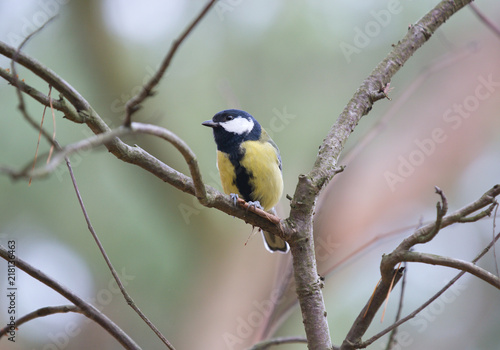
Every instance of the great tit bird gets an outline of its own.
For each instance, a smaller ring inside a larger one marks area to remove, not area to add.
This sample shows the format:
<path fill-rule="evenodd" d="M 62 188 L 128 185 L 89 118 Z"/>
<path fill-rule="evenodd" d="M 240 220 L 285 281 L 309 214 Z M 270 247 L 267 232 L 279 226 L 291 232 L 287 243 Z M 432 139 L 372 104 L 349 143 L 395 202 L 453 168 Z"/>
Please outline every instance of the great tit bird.
<path fill-rule="evenodd" d="M 274 207 L 278 202 L 283 192 L 283 185 L 281 159 L 278 147 L 253 116 L 246 112 L 235 109 L 228 109 L 218 113 L 210 120 L 204 121 L 202 125 L 212 128 L 217 150 L 217 164 L 223 189 L 226 194 L 237 195 L 253 205 L 261 206 L 263 210 L 275 214 Z M 289 250 L 288 244 L 280 238 L 267 232 L 263 232 L 265 244 L 269 251 L 273 252 L 277 251 L 285 253 Z"/>

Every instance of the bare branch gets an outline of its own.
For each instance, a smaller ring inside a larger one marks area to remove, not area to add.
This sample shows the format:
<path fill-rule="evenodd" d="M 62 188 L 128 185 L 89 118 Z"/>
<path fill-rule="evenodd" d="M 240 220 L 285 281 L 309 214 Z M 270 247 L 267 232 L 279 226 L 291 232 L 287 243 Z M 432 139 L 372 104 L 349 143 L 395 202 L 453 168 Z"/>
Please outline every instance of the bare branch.
<path fill-rule="evenodd" d="M 210 0 L 205 6 L 199 14 L 187 28 L 182 33 L 178 39 L 173 42 L 171 47 L 155 75 L 143 86 L 140 92 L 126 103 L 126 114 L 124 124 L 127 127 L 131 125 L 131 115 L 138 110 L 141 103 L 148 97 L 153 95 L 152 89 L 157 86 L 177 51 L 177 50 L 183 42 L 196 26 L 200 22 L 217 0 Z"/>
<path fill-rule="evenodd" d="M 402 324 L 415 317 L 419 313 L 423 310 L 439 297 L 455 283 L 467 272 L 461 271 L 449 282 L 445 286 L 418 308 L 411 313 L 405 317 L 396 322 L 392 325 L 385 329 L 359 345 L 358 348 L 365 348 L 372 344 L 372 343 L 386 334 L 392 330 L 398 327 Z M 472 263 L 476 263 L 480 259 L 493 247 L 494 248 L 496 243 L 500 237 L 500 233 L 496 235 L 490 243 L 476 258 L 472 260 Z"/>
<path fill-rule="evenodd" d="M 439 27 L 455 13 L 469 3 L 472 0 L 456 1 L 442 1 L 414 25 L 410 26 L 407 34 L 394 48 L 389 54 L 372 72 L 363 82 L 338 118 L 321 146 L 313 169 L 309 175 L 314 186 L 319 189 L 331 180 L 333 174 L 332 170 L 336 165 L 341 152 L 347 139 L 358 124 L 361 118 L 372 109 L 374 102 L 385 98 L 384 89 L 390 82 L 392 78 L 409 59 L 432 35 Z"/>
<path fill-rule="evenodd" d="M 434 237 L 441 228 L 448 226 L 454 223 L 460 222 L 461 218 L 468 217 L 473 213 L 495 202 L 495 197 L 500 195 L 500 185 L 495 185 L 477 200 L 465 207 L 456 211 L 450 215 L 444 216 L 448 206 L 446 198 L 440 189 L 436 187 L 436 192 L 440 195 L 442 204 L 437 204 L 437 217 L 435 222 L 424 226 L 416 230 L 416 232 L 406 239 L 391 253 L 383 256 L 380 267 L 382 278 L 378 288 L 385 285 L 388 291 L 394 272 L 393 268 L 399 263 L 403 261 L 409 261 L 433 263 L 446 266 L 458 268 L 464 270 L 456 277 L 455 281 L 467 271 L 475 275 L 493 285 L 499 289 L 500 279 L 486 271 L 473 264 L 486 253 L 487 249 L 480 254 L 472 263 L 465 262 L 454 259 L 450 259 L 428 254 L 417 253 L 410 251 L 413 246 L 422 242 L 425 238 Z M 369 345 L 374 341 L 402 324 L 422 310 L 440 295 L 439 292 L 409 318 L 408 316 L 400 320 L 367 341 L 362 343 L 361 339 L 371 322 L 368 317 L 370 310 L 373 314 L 377 311 L 381 304 L 375 303 L 369 301 L 356 320 L 342 345 L 341 349 L 349 350 L 363 348 Z M 366 308 L 368 308 L 366 320 L 364 314 Z M 440 292 L 442 294 L 453 282 Z M 488 248 L 494 245 L 493 241 Z M 486 209 L 491 212 L 490 208 Z M 494 241 L 499 238 L 497 236 Z"/>
<path fill-rule="evenodd" d="M 41 308 L 37 310 L 31 312 L 23 316 L 16 320 L 16 329 L 20 326 L 25 323 L 38 318 L 59 313 L 66 313 L 70 312 L 81 313 L 81 310 L 77 306 L 73 305 L 64 305 L 60 306 L 50 306 Z M 7 326 L 0 330 L 0 338 L 8 333 L 9 329 L 9 326 Z"/>
<path fill-rule="evenodd" d="M 44 94 L 25 82 L 20 80 L 7 70 L 0 68 L 0 76 L 21 91 L 25 93 L 40 103 L 45 106 L 50 106 L 50 101 L 48 96 Z M 59 100 L 52 100 L 53 108 L 64 113 L 66 118 L 74 122 L 79 123 L 83 123 L 83 121 L 76 111 L 72 105 L 68 104 L 62 98 Z"/>
<path fill-rule="evenodd" d="M 137 306 L 125 289 L 104 248 L 90 220 L 77 185 L 71 165 L 68 157 L 65 157 L 66 162 L 77 197 L 89 230 L 97 245 L 105 261 L 126 301 L 132 308 L 155 333 L 170 350 L 175 350 L 171 344 Z"/>
<path fill-rule="evenodd" d="M 247 349 L 250 350 L 266 350 L 274 346 L 286 344 L 305 343 L 307 343 L 307 339 L 303 337 L 280 337 L 282 338 L 277 338 L 271 339 L 254 344 L 251 348 Z M 334 350 L 336 349 L 331 349 Z"/>
<path fill-rule="evenodd" d="M 77 110 L 87 110 L 91 108 L 90 105 L 74 88 L 61 78 L 54 72 L 47 67 L 43 65 L 35 59 L 21 52 L 17 52 L 17 50 L 3 42 L 0 41 L 0 54 L 13 60 L 30 70 L 57 90 L 72 104 L 74 105 Z"/>
<path fill-rule="evenodd" d="M 469 6 L 476 15 L 496 36 L 500 38 L 500 27 L 499 27 L 495 24 L 485 15 L 479 9 L 473 2 Z"/>
<path fill-rule="evenodd" d="M 461 223 L 466 223 L 475 222 L 483 218 L 490 216 L 494 208 L 498 208 L 498 204 L 495 200 L 495 202 L 488 207 L 488 208 L 473 216 L 465 217 L 459 219 L 458 222 Z M 496 211 L 495 209 L 495 213 L 493 223 L 493 230 L 495 226 Z"/>
<path fill-rule="evenodd" d="M 139 123 L 133 123 L 130 128 L 121 126 L 106 133 L 99 134 L 66 146 L 58 152 L 54 154 L 51 161 L 46 165 L 31 171 L 27 167 L 22 171 L 14 174 L 7 168 L 3 168 L 3 172 L 10 173 L 13 178 L 26 177 L 39 178 L 44 177 L 52 173 L 65 158 L 77 152 L 86 150 L 104 145 L 118 137 L 135 134 L 147 134 L 159 137 L 169 142 L 182 154 L 188 165 L 194 184 L 195 194 L 202 204 L 206 204 L 206 192 L 195 154 L 185 142 L 172 132 L 164 128 L 154 125 Z"/>
<path fill-rule="evenodd" d="M 417 77 L 414 78 L 409 86 L 405 87 L 398 99 L 394 101 L 386 112 L 366 133 L 360 140 L 349 149 L 344 151 L 342 157 L 342 162 L 345 164 L 350 164 L 352 160 L 366 148 L 375 137 L 379 135 L 392 119 L 397 115 L 400 108 L 412 98 L 413 98 L 415 93 L 429 77 L 445 68 L 457 63 L 459 61 L 470 56 L 473 50 L 468 46 L 450 53 L 444 54 L 435 59 L 430 65 L 420 72 Z"/>
<path fill-rule="evenodd" d="M 384 302 L 391 287 L 391 284 L 396 285 L 402 276 L 403 274 L 403 269 L 393 270 L 394 283 L 392 283 L 392 278 L 388 280 L 381 280 L 377 286 L 372 296 L 368 302 L 358 315 L 340 348 L 340 350 L 352 350 L 360 348 L 361 338 L 368 328 L 378 310 Z"/>
<path fill-rule="evenodd" d="M 403 303 L 404 299 L 406 283 L 406 278 L 408 274 L 408 270 L 406 264 L 404 264 L 403 267 L 405 273 L 404 273 L 402 277 L 400 298 L 397 311 L 395 319 L 395 323 L 399 321 L 400 320 L 403 307 Z M 397 333 L 398 328 L 396 326 L 391 332 L 387 343 L 386 350 L 391 350 L 396 344 L 395 338 Z"/>
<path fill-rule="evenodd" d="M 497 212 L 499 205 L 498 203 L 494 203 L 495 211 L 493 218 L 492 231 L 493 237 L 493 241 L 495 240 L 496 224 L 496 220 Z M 496 251 L 496 247 L 497 246 L 493 245 L 493 256 L 495 264 L 496 274 L 498 276 L 500 276 L 497 258 Z"/>
<path fill-rule="evenodd" d="M 105 315 L 92 305 L 84 300 L 67 288 L 43 272 L 37 269 L 17 256 L 15 256 L 15 263 L 17 267 L 28 274 L 46 285 L 63 296 L 79 308 L 83 314 L 97 323 L 105 330 L 109 333 L 127 349 L 141 350 L 140 348 L 127 334 Z M 0 257 L 6 260 L 10 260 L 11 255 L 7 249 L 4 246 L 0 245 Z"/>
<path fill-rule="evenodd" d="M 230 198 L 207 186 L 198 186 L 201 178 L 190 178 L 164 164 L 141 148 L 128 146 L 116 137 L 104 145 L 119 159 L 139 166 L 179 189 L 196 196 L 208 207 L 214 207 L 269 231 L 275 233 L 288 240 L 291 247 L 297 290 L 308 341 L 309 349 L 321 349 L 332 348 L 321 289 L 322 283 L 318 280 L 312 232 L 312 219 L 318 194 L 336 173 L 338 158 L 342 151 L 346 141 L 362 117 L 367 114 L 375 102 L 387 96 L 386 89 L 395 73 L 400 69 L 416 50 L 428 40 L 436 29 L 456 12 L 471 1 L 454 0 L 441 2 L 415 25 L 410 27 L 408 34 L 395 46 L 393 51 L 379 64 L 358 90 L 339 117 L 321 146 L 314 167 L 309 174 L 300 176 L 296 191 L 291 203 L 292 210 L 289 219 L 284 223 L 272 222 L 242 208 L 233 205 Z M 21 54 L 15 60 L 31 69 L 61 93 L 75 107 L 82 119 L 96 134 L 110 132 L 109 128 L 85 100 L 75 92 L 72 87 L 54 74 L 38 74 L 39 68 L 36 61 L 31 61 Z M 179 45 L 197 23 L 196 20 L 173 45 L 157 74 L 144 87 L 142 92 L 127 103 L 125 125 L 132 127 L 131 116 L 142 102 L 149 96 L 162 77 Z M 432 236 L 445 226 L 448 216 L 440 215 L 444 210 L 444 199 L 442 207 L 438 207 L 438 219 L 428 231 L 421 231 L 419 236 L 414 238 L 422 238 L 424 234 Z M 383 290 L 388 283 L 385 277 L 392 276 L 394 265 L 390 266 L 391 259 L 386 259 L 387 264 L 385 270 L 381 268 L 383 278 L 381 284 Z M 0 42 L 0 53 L 7 51 L 4 44 Z M 206 7 L 206 11 L 215 2 L 211 1 Z M 373 306 L 367 306 L 368 316 Z M 420 242 L 414 240 L 410 247 Z M 388 292 L 384 291 L 382 300 Z"/>
<path fill-rule="evenodd" d="M 496 203 L 495 199 L 500 193 L 500 185 L 496 185 L 481 196 L 478 200 L 455 212 L 442 218 L 440 225 L 441 229 L 453 224 L 463 222 L 468 222 L 471 214 L 487 206 Z M 421 243 L 422 237 L 425 237 L 435 230 L 436 224 L 431 222 L 430 224 L 426 225 L 415 231 L 415 233 L 408 237 L 400 244 L 401 250 L 407 250 L 417 244 Z M 477 219 L 484 217 L 482 213 L 481 213 L 473 218 Z M 492 207 L 490 207 L 485 210 L 491 213 Z"/>
<path fill-rule="evenodd" d="M 321 145 L 313 168 L 308 174 L 299 176 L 299 181 L 291 205 L 290 217 L 285 222 L 285 236 L 290 246 L 293 259 L 294 276 L 308 342 L 309 349 L 324 349 L 332 347 L 330 338 L 328 324 L 326 319 L 323 298 L 317 279 L 317 268 L 314 256 L 314 241 L 312 231 L 312 219 L 317 198 L 321 190 L 332 179 L 336 172 L 338 160 L 346 142 L 363 116 L 371 110 L 375 102 L 386 97 L 386 89 L 392 78 L 413 54 L 431 37 L 435 30 L 472 0 L 458 1 L 445 1 L 441 2 L 414 25 L 410 26 L 407 35 L 395 45 L 392 51 L 388 55 L 372 72 L 363 82 L 336 121 Z M 385 278 L 392 277 L 393 264 L 385 270 Z"/>
<path fill-rule="evenodd" d="M 479 278 L 500 290 L 500 278 L 470 262 L 452 258 L 419 252 L 405 252 L 402 256 L 403 261 L 412 262 L 417 262 L 435 265 L 445 266 L 461 270 L 469 273 Z"/>

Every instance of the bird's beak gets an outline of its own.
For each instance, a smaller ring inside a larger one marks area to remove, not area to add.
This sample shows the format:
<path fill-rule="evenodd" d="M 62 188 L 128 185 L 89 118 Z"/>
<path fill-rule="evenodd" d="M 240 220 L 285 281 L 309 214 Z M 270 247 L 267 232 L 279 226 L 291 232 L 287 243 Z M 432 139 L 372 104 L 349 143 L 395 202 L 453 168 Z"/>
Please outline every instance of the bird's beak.
<path fill-rule="evenodd" d="M 214 122 L 211 120 L 207 120 L 202 123 L 202 125 L 209 127 L 214 128 L 220 125 L 218 124 L 220 123 Z"/>

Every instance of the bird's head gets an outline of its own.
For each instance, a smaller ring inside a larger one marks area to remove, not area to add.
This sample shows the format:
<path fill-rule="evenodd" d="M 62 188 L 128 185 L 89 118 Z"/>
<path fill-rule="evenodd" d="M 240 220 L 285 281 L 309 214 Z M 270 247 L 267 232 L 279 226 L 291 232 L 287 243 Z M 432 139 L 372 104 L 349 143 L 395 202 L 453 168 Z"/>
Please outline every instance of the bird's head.
<path fill-rule="evenodd" d="M 258 140 L 261 135 L 261 126 L 250 114 L 244 111 L 235 109 L 230 109 L 228 110 L 224 110 L 214 115 L 213 120 L 208 120 L 202 123 L 203 126 L 212 127 L 215 140 L 218 150 L 228 153 L 231 153 L 227 151 L 233 151 L 235 146 L 239 146 L 240 142 L 251 140 Z"/>

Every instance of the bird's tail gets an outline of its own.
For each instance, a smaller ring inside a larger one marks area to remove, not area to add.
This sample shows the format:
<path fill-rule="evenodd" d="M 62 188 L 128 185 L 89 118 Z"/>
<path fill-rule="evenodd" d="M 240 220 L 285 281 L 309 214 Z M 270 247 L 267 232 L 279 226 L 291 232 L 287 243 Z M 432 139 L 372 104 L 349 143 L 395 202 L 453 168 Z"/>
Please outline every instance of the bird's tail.
<path fill-rule="evenodd" d="M 282 253 L 286 253 L 289 251 L 289 247 L 288 243 L 281 238 L 275 235 L 265 231 L 262 231 L 263 235 L 264 243 L 266 247 L 270 252 L 274 252 L 278 251 Z M 274 215 L 276 215 L 276 211 L 273 207 L 272 209 L 268 211 L 270 213 Z"/>

